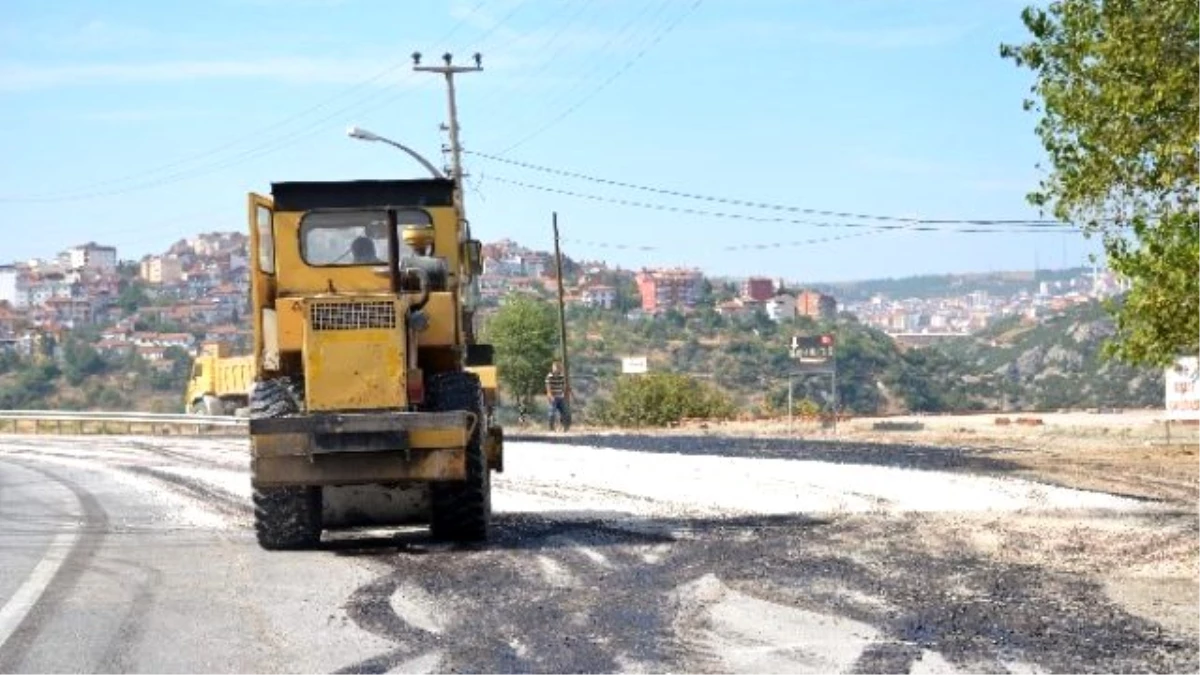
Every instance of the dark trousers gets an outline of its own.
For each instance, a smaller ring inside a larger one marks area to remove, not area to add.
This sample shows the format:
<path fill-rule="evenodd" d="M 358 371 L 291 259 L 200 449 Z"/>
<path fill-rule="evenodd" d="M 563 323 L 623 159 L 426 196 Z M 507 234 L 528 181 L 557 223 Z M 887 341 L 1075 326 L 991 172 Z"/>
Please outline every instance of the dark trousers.
<path fill-rule="evenodd" d="M 571 422 L 569 409 L 565 397 L 559 396 L 551 397 L 548 417 L 548 421 L 550 430 L 554 430 L 555 426 L 555 415 L 558 414 L 562 427 L 564 431 L 568 430 Z"/>

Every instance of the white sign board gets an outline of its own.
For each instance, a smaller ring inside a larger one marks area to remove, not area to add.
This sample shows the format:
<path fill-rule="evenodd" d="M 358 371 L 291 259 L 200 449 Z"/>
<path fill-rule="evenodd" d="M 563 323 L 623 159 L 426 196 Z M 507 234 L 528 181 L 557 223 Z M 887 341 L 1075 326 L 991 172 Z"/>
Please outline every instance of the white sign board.
<path fill-rule="evenodd" d="M 626 374 L 640 374 L 648 372 L 647 358 L 644 356 L 626 357 L 622 358 L 622 372 Z"/>
<path fill-rule="evenodd" d="M 1183 357 L 1178 359 L 1174 367 L 1168 367 L 1165 372 L 1165 397 L 1167 418 L 1173 420 L 1200 420 L 1200 360 L 1196 357 Z"/>

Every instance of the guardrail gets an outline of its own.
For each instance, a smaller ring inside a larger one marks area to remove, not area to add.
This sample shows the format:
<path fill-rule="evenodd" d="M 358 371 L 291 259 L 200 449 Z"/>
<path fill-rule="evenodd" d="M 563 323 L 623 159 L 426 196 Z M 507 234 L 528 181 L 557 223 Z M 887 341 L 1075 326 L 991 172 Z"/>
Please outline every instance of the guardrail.
<path fill-rule="evenodd" d="M 162 435 L 179 434 L 193 431 L 197 434 L 216 431 L 243 430 L 247 425 L 247 419 L 238 417 L 161 413 L 92 411 L 22 410 L 0 410 L 0 432 L 19 433 L 30 432 L 36 434 L 46 432 L 87 434 L 134 433 L 135 428 L 150 435 Z"/>

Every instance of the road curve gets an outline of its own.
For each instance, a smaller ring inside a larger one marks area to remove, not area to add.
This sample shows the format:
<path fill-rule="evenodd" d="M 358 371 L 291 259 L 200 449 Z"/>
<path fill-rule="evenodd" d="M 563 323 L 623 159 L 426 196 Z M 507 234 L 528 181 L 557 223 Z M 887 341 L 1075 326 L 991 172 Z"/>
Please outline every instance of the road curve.
<path fill-rule="evenodd" d="M 1130 612 L 1112 600 L 1096 580 L 1054 564 L 1036 564 L 988 554 L 972 544 L 972 531 L 1043 510 L 1049 524 L 1082 533 L 1093 523 L 1129 522 L 1131 528 L 1167 523 L 1173 540 L 1154 530 L 1159 545 L 1196 537 L 1165 510 L 1128 500 L 964 473 L 908 469 L 903 457 L 858 464 L 807 460 L 801 448 L 769 457 L 727 452 L 679 454 L 513 443 L 506 473 L 497 478 L 494 537 L 486 548 L 434 546 L 420 529 L 328 537 L 322 551 L 272 554 L 258 550 L 249 527 L 245 443 L 236 439 L 3 437 L 0 448 L 0 608 L 27 607 L 0 648 L 0 671 L 313 672 L 575 672 L 914 672 L 1196 671 L 1196 639 Z M 913 466 L 927 462 L 930 452 L 914 449 Z"/>
<path fill-rule="evenodd" d="M 31 580 L 40 561 L 53 559 L 61 533 L 78 532 L 62 563 L 0 650 L 0 672 L 230 672 L 333 671 L 357 660 L 363 651 L 388 646 L 350 624 L 341 608 L 348 590 L 371 580 L 371 571 L 317 552 L 273 557 L 258 550 L 245 527 L 213 527 L 215 520 L 198 523 L 185 497 L 163 497 L 107 472 L 37 460 L 0 458 L 0 486 L 21 485 L 20 504 L 0 500 L 1 567 L 14 573 L 2 586 L 7 594 L 22 573 Z M 77 500 L 80 510 L 72 514 L 68 498 Z M 10 603 L 15 596 L 5 595 L 0 602 Z"/>

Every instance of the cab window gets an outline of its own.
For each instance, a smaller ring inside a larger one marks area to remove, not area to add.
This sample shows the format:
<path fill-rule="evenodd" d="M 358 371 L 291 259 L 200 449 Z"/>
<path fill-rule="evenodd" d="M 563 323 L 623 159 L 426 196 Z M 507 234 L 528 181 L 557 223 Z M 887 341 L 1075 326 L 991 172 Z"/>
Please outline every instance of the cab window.
<path fill-rule="evenodd" d="M 387 212 L 382 209 L 363 209 L 359 210 L 314 211 L 306 214 L 301 219 L 299 230 L 301 255 L 305 263 L 313 267 L 382 265 L 387 263 Z M 402 228 L 408 225 L 432 225 L 432 220 L 428 213 L 419 209 L 397 209 L 397 227 Z"/>

